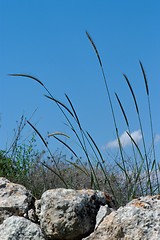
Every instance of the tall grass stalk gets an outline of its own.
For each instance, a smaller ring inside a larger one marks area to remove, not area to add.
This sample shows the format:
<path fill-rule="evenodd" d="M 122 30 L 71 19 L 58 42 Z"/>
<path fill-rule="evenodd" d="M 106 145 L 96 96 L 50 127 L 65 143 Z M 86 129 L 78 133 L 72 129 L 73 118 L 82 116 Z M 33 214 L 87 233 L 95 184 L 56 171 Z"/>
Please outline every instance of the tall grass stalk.
<path fill-rule="evenodd" d="M 123 170 L 127 181 L 130 182 L 131 180 L 128 174 L 126 166 L 125 161 L 123 154 L 123 148 L 120 140 L 119 135 L 116 119 L 113 106 L 111 97 L 110 92 L 107 81 L 103 66 L 101 58 L 97 48 L 94 42 L 88 32 L 86 30 L 86 34 L 95 52 L 98 59 L 99 64 L 101 69 L 104 82 L 109 102 L 109 103 L 111 110 L 112 115 L 115 129 L 118 142 L 120 154 L 121 156 L 123 166 Z"/>
<path fill-rule="evenodd" d="M 84 172 L 90 175 L 91 183 L 91 187 L 93 187 L 97 189 L 100 189 L 100 187 L 98 179 L 91 159 L 90 160 L 89 151 L 87 148 L 87 141 L 94 154 L 95 154 L 98 149 L 98 148 L 93 140 L 89 134 L 84 131 L 81 125 L 80 121 L 71 101 L 67 95 L 65 93 L 65 96 L 71 108 L 67 107 L 64 103 L 54 98 L 53 96 L 44 84 L 38 79 L 29 75 L 21 74 L 8 74 L 11 76 L 20 77 L 24 77 L 32 79 L 39 83 L 47 92 L 50 95 L 45 95 L 46 97 L 55 102 L 60 109 L 67 121 L 70 128 L 75 135 L 87 159 L 89 165 L 90 171 L 89 173 L 87 169 L 86 169 L 84 165 L 73 149 L 62 140 L 58 138 L 55 134 L 49 134 L 49 136 L 53 136 L 56 140 L 60 142 L 71 151 L 72 154 L 78 159 L 81 164 L 82 168 L 78 168 L 80 169 Z M 103 170 L 103 173 L 112 193 L 112 195 L 114 195 L 114 191 L 113 190 L 112 185 L 107 177 L 102 165 L 99 161 L 102 160 L 102 156 L 100 155 L 100 151 L 98 151 L 98 153 L 100 157 L 100 159 L 97 156 L 97 161 Z M 44 144 L 53 159 L 54 159 L 50 150 L 46 142 L 42 136 L 36 128 L 28 121 L 28 124 L 33 128 L 40 138 Z M 74 120 L 78 127 L 80 131 L 80 136 L 71 121 L 67 115 L 68 113 L 72 120 Z M 61 179 L 64 184 L 66 182 L 65 181 L 61 175 L 59 170 L 58 173 L 53 172 Z M 48 165 L 43 163 L 44 166 L 51 170 Z M 74 163 L 72 165 L 76 166 Z M 63 135 L 65 134 L 61 134 L 59 135 Z M 58 170 L 58 166 L 56 166 Z"/>
<path fill-rule="evenodd" d="M 130 194 L 129 194 L 131 199 L 135 197 L 137 188 L 138 187 L 137 184 L 138 183 L 140 184 L 141 194 L 143 195 L 144 193 L 141 181 L 140 177 L 139 179 L 140 174 L 140 170 L 138 164 L 135 150 L 135 146 L 138 151 L 141 157 L 141 159 L 143 159 L 142 155 L 140 151 L 140 150 L 135 142 L 131 136 L 131 132 L 129 122 L 123 106 L 116 92 L 115 95 L 121 110 L 125 120 L 128 130 L 127 134 L 128 134 L 131 140 L 132 149 L 133 153 L 133 158 L 135 162 L 135 168 L 133 174 L 135 180 L 134 184 L 134 188 L 132 183 L 130 186 Z"/>
<path fill-rule="evenodd" d="M 141 119 L 138 105 L 134 91 L 127 76 L 124 73 L 123 75 L 126 81 L 132 96 L 134 101 L 134 106 L 135 104 L 136 111 L 138 118 L 139 123 L 142 136 L 143 147 L 144 151 L 144 157 L 146 162 L 147 176 L 148 181 L 147 182 L 147 190 L 148 188 L 148 184 L 149 186 L 149 191 L 151 195 L 153 191 L 151 180 L 150 173 L 149 162 L 148 160 L 146 147 L 144 135 L 142 124 L 142 123 Z M 143 158 L 141 159 L 142 161 L 143 163 Z"/>
<path fill-rule="evenodd" d="M 28 123 L 38 135 L 44 144 L 47 149 L 49 153 L 52 158 L 53 162 L 54 161 L 56 168 L 58 171 L 58 172 L 55 171 L 47 165 L 46 163 L 42 162 L 41 162 L 43 166 L 44 166 L 51 170 L 52 169 L 52 173 L 53 171 L 55 175 L 59 177 L 64 184 L 67 189 L 68 187 L 65 180 L 61 174 L 61 172 L 58 165 L 55 160 L 54 157 L 51 152 L 48 146 L 48 145 L 45 140 L 37 129 L 28 121 L 27 121 Z"/>
<path fill-rule="evenodd" d="M 80 137 L 75 129 L 73 125 L 67 116 L 64 112 L 64 111 L 62 112 L 67 120 L 70 128 L 73 132 L 78 140 L 78 143 L 79 141 L 81 147 L 87 158 L 87 160 L 89 164 L 91 172 L 90 173 L 92 181 L 91 180 L 91 185 L 95 184 L 95 188 L 99 188 L 99 185 L 97 177 L 91 162 L 89 157 L 86 145 L 85 140 L 84 132 L 82 128 L 77 114 L 74 108 L 72 103 L 67 94 L 65 94 L 66 98 L 68 102 L 71 107 L 72 111 L 64 104 L 60 101 L 56 100 L 50 93 L 50 96 L 45 96 L 56 102 L 59 105 L 57 106 L 62 106 L 68 112 L 70 116 L 74 119 L 78 126 L 81 134 L 81 138 Z M 58 140 L 66 146 L 66 144 L 59 139 L 56 140 Z M 69 148 L 73 154 L 74 151 L 70 148 L 68 146 L 68 150 Z M 82 161 L 81 164 L 83 165 Z M 82 140 L 80 139 L 82 138 Z"/>
<path fill-rule="evenodd" d="M 149 116 L 150 123 L 151 135 L 152 141 L 153 157 L 155 159 L 153 159 L 151 171 L 152 171 L 153 168 L 155 168 L 156 179 L 157 183 L 158 193 L 160 193 L 160 188 L 158 175 L 157 166 L 156 155 L 155 146 L 155 142 L 153 128 L 152 117 L 151 108 L 150 99 L 150 95 L 149 91 L 148 82 L 145 70 L 144 69 L 143 65 L 141 61 L 139 61 L 143 76 L 144 82 L 145 82 L 145 86 L 147 97 L 148 102 Z"/>
<path fill-rule="evenodd" d="M 129 200 L 136 196 L 136 195 L 140 188 L 140 194 L 144 195 L 148 193 L 148 188 L 151 195 L 155 192 L 151 180 L 151 173 L 154 167 L 156 175 L 157 187 L 159 193 L 159 184 L 158 173 L 160 166 L 156 161 L 156 156 L 155 149 L 153 128 L 151 111 L 150 100 L 147 77 L 142 64 L 140 61 L 140 66 L 143 74 L 148 102 L 149 115 L 152 140 L 152 144 L 154 159 L 153 158 L 151 169 L 150 166 L 144 135 L 141 118 L 136 96 L 128 78 L 124 73 L 123 75 L 128 86 L 134 103 L 142 137 L 144 155 L 141 150 L 133 138 L 131 132 L 130 124 L 126 113 L 118 95 L 115 92 L 115 95 L 123 115 L 127 128 L 127 134 L 131 141 L 135 166 L 132 173 L 128 167 L 125 153 L 120 137 L 110 92 L 108 85 L 108 80 L 107 80 L 100 55 L 96 46 L 88 32 L 86 32 L 87 37 L 96 54 L 100 67 L 110 107 L 119 148 L 119 151 L 121 159 L 121 163 L 115 160 L 116 165 L 125 179 L 124 184 L 117 181 L 118 177 L 114 176 L 114 174 L 108 174 L 106 166 L 102 154 L 95 141 L 89 132 L 85 131 L 82 126 L 80 120 L 71 100 L 66 93 L 65 98 L 67 101 L 67 105 L 56 99 L 47 88 L 43 82 L 33 76 L 25 74 L 8 74 L 11 76 L 28 78 L 33 80 L 42 86 L 47 93 L 44 96 L 56 104 L 62 113 L 66 121 L 66 125 L 70 130 L 74 136 L 87 161 L 89 169 L 84 163 L 73 148 L 61 138 L 65 137 L 68 139 L 71 137 L 64 133 L 58 132 L 50 133 L 47 137 L 52 137 L 68 149 L 71 153 L 76 158 L 77 162 L 70 161 L 66 159 L 66 162 L 70 164 L 79 170 L 85 175 L 90 177 L 90 184 L 91 188 L 99 189 L 101 188 L 98 176 L 97 175 L 97 169 L 100 169 L 104 179 L 104 185 L 112 194 L 115 199 L 117 199 L 117 188 L 120 196 L 123 198 L 124 188 L 125 190 L 126 198 Z M 44 144 L 48 151 L 55 165 L 54 169 L 45 162 L 41 162 L 43 166 L 52 171 L 63 183 L 65 187 L 69 187 L 64 178 L 60 168 L 55 159 L 46 141 L 40 133 L 30 121 L 26 122 L 32 127 Z M 146 191 L 145 191 L 142 178 L 143 168 L 147 172 L 147 176 Z M 136 152 L 141 160 L 138 164 Z M 93 155 L 89 154 L 91 150 Z M 121 198 L 118 203 L 121 204 Z M 114 183 L 111 181 L 115 179 Z"/>

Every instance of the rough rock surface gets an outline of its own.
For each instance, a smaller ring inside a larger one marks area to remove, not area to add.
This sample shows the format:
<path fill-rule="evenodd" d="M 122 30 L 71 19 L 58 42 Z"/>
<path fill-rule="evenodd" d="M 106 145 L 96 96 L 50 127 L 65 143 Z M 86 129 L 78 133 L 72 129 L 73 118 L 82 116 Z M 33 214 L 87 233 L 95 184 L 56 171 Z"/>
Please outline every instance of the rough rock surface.
<path fill-rule="evenodd" d="M 13 183 L 8 180 L 5 178 L 0 178 L 0 223 L 2 223 L 4 219 L 8 218 L 8 217 L 13 215 L 20 216 L 24 216 L 24 215 L 28 216 L 28 213 L 30 209 L 34 208 L 34 199 L 30 192 L 23 186 L 18 184 Z"/>
<path fill-rule="evenodd" d="M 100 208 L 97 214 L 96 219 L 96 224 L 95 229 L 97 229 L 101 222 L 104 220 L 105 216 L 109 215 L 113 210 L 114 209 L 109 208 L 108 205 L 104 205 L 106 206 L 100 206 Z"/>
<path fill-rule="evenodd" d="M 124 207 L 121 207 L 116 211 L 105 217 L 98 227 L 89 237 L 85 238 L 85 240 L 107 240 L 105 239 L 114 240 L 118 240 L 122 239 L 127 240 L 160 240 L 160 195 L 155 196 L 148 196 L 133 200 Z"/>
<path fill-rule="evenodd" d="M 108 202 L 103 192 L 91 190 L 82 190 L 60 189 L 55 189 L 53 190 L 49 190 L 44 193 L 41 198 L 40 208 L 41 208 L 39 215 L 40 223 L 42 230 L 49 239 L 82 239 L 83 236 L 86 236 L 91 233 L 94 229 L 96 222 L 96 216 L 99 209 L 100 205 L 104 205 Z M 39 213 L 39 207 L 38 211 Z"/>
<path fill-rule="evenodd" d="M 38 225 L 23 217 L 13 216 L 10 217 L 3 221 L 3 224 L 0 225 L 0 240 L 44 240 L 46 239 L 42 233 L 40 228 Z"/>
<path fill-rule="evenodd" d="M 133 200 L 125 206 L 116 210 L 114 202 L 112 198 L 107 193 L 93 190 L 52 189 L 45 192 L 39 200 L 35 200 L 29 191 L 24 187 L 20 185 L 12 183 L 4 178 L 0 178 L 0 240 L 50 240 L 54 239 L 73 240 L 78 240 L 82 239 L 87 240 L 160 240 L 160 195 L 143 197 Z"/>

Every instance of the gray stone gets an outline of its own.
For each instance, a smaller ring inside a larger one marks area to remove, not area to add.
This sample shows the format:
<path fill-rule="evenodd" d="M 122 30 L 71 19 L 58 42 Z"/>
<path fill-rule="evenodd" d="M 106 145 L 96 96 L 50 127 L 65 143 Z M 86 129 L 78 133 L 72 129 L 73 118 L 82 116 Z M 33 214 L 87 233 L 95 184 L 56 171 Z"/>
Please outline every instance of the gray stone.
<path fill-rule="evenodd" d="M 0 240 L 50 240 L 54 239 L 73 240 L 78 240 L 82 239 L 89 240 L 160 240 L 160 195 L 141 197 L 130 202 L 127 205 L 116 210 L 114 201 L 108 193 L 92 190 L 53 189 L 45 192 L 42 196 L 40 200 L 35 200 L 30 192 L 24 187 L 18 184 L 11 183 L 11 182 L 4 178 L 0 178 Z"/>
<path fill-rule="evenodd" d="M 0 223 L 4 222 L 2 221 L 13 215 L 20 216 L 24 216 L 28 217 L 28 211 L 33 208 L 34 211 L 34 198 L 32 195 L 24 186 L 17 184 L 11 182 L 5 178 L 1 177 L 3 178 L 0 178 Z"/>
<path fill-rule="evenodd" d="M 35 200 L 35 208 L 36 214 L 38 218 L 38 223 L 39 221 L 41 209 L 41 200 Z"/>
<path fill-rule="evenodd" d="M 70 239 L 70 240 L 74 239 L 78 240 L 85 236 L 89 235 L 94 229 L 96 222 L 96 216 L 99 209 L 100 205 L 105 205 L 107 202 L 105 195 L 101 191 L 87 190 L 82 190 L 60 189 L 56 189 L 52 190 L 49 190 L 44 193 L 41 198 L 41 209 L 39 215 L 40 224 L 41 228 L 45 234 L 49 239 Z"/>
<path fill-rule="evenodd" d="M 3 224 L 0 225 L 0 240 L 44 240 L 46 239 L 43 234 L 39 226 L 38 225 L 23 217 L 13 216 L 10 217 L 3 221 Z"/>
<path fill-rule="evenodd" d="M 100 224 L 104 219 L 107 215 L 108 215 L 113 211 L 115 211 L 107 206 L 109 205 L 104 205 L 106 206 L 100 206 L 100 208 L 97 214 L 96 219 L 96 224 L 95 229 L 97 229 Z"/>
<path fill-rule="evenodd" d="M 107 216 L 103 220 L 98 227 L 89 237 L 85 238 L 85 240 L 107 240 L 105 239 L 114 240 L 122 239 L 127 240 L 160 240 L 160 195 L 143 197 L 133 200 L 124 207 L 120 207 L 117 211 L 113 212 Z"/>

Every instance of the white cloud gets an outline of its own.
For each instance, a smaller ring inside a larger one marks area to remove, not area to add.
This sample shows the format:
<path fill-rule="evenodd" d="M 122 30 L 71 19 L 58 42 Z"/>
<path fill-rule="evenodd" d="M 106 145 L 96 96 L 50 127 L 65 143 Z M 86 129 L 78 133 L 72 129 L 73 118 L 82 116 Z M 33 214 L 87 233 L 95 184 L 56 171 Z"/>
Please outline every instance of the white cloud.
<path fill-rule="evenodd" d="M 156 143 L 160 142 L 160 135 L 158 134 L 156 134 L 155 139 L 154 137 L 155 143 Z"/>
<path fill-rule="evenodd" d="M 125 131 L 119 138 L 122 145 L 124 147 L 131 145 L 131 139 Z M 141 141 L 142 137 L 141 131 L 140 130 L 136 130 L 138 131 L 135 131 L 130 134 L 132 138 L 133 138 L 136 143 L 139 143 L 137 142 Z M 119 148 L 118 140 L 117 139 L 112 141 L 111 141 L 107 143 L 106 147 L 109 148 Z"/>

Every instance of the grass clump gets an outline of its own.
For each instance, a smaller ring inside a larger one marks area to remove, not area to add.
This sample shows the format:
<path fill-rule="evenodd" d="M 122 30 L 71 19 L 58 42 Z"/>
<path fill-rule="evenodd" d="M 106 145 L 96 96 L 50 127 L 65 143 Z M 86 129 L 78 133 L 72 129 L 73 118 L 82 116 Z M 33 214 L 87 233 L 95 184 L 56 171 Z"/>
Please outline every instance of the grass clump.
<path fill-rule="evenodd" d="M 146 145 L 140 111 L 134 90 L 127 76 L 123 74 L 125 80 L 131 94 L 135 108 L 135 113 L 137 116 L 141 134 L 142 134 L 142 150 L 138 145 L 132 136 L 130 122 L 120 98 L 116 92 L 115 95 L 125 121 L 128 130 L 126 133 L 131 140 L 132 148 L 132 157 L 128 156 L 125 151 L 119 135 L 119 131 L 111 96 L 102 61 L 100 55 L 96 46 L 88 32 L 86 32 L 87 37 L 97 57 L 101 70 L 114 124 L 115 132 L 118 142 L 119 150 L 119 154 L 110 165 L 106 162 L 100 150 L 95 141 L 89 132 L 84 130 L 70 97 L 65 93 L 66 104 L 56 99 L 47 88 L 43 82 L 33 76 L 22 74 L 11 74 L 9 76 L 30 78 L 40 84 L 46 92 L 45 97 L 57 105 L 65 119 L 67 126 L 76 139 L 77 143 L 84 155 L 84 159 L 82 160 L 68 142 L 64 141 L 63 137 L 69 139 L 70 137 L 64 133 L 60 132 L 50 133 L 47 137 L 52 137 L 59 142 L 69 150 L 72 156 L 70 159 L 59 152 L 58 155 L 52 153 L 45 139 L 29 119 L 26 123 L 30 126 L 43 142 L 48 154 L 48 158 L 43 160 L 44 153 L 35 152 L 34 148 L 35 140 L 35 134 L 31 139 L 28 145 L 17 145 L 17 138 L 12 146 L 12 153 L 8 158 L 8 153 L 0 152 L 0 165 L 2 166 L 0 175 L 9 176 L 17 179 L 17 181 L 25 185 L 31 189 L 34 194 L 38 197 L 46 190 L 50 188 L 62 187 L 79 189 L 82 188 L 91 188 L 109 192 L 114 198 L 119 206 L 138 196 L 143 196 L 148 194 L 152 195 L 160 192 L 159 177 L 160 166 L 156 159 L 156 154 L 154 140 L 154 135 L 151 110 L 150 95 L 147 77 L 143 65 L 139 62 L 142 75 L 145 86 L 145 90 L 148 103 L 149 116 L 152 146 L 152 152 L 149 156 Z M 8 168 L 13 171 L 8 171 Z"/>

